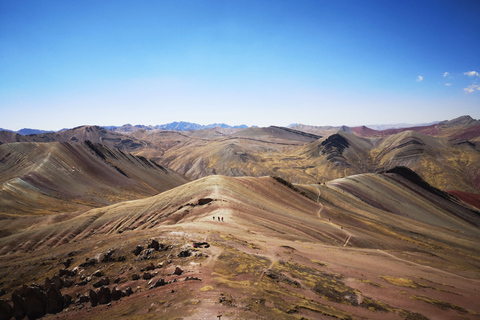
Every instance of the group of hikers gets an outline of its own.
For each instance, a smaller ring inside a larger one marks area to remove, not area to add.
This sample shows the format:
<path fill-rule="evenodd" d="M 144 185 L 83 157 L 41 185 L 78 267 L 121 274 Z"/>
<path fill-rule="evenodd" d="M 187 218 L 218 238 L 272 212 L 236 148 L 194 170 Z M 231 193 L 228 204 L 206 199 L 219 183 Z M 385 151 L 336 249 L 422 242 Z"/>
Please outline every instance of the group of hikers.
<path fill-rule="evenodd" d="M 222 221 L 223 222 L 224 221 L 223 217 L 218 217 L 218 221 Z M 213 220 L 215 221 L 215 216 L 213 216 Z"/>

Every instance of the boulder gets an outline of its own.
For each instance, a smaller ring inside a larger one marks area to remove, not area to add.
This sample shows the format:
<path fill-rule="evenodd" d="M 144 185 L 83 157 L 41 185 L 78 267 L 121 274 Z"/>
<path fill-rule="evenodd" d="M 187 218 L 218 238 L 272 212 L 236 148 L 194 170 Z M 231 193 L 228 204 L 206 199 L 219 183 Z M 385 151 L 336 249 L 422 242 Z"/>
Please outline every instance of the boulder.
<path fill-rule="evenodd" d="M 63 296 L 64 306 L 65 308 L 69 307 L 72 303 L 73 300 L 71 295 L 67 294 L 66 294 L 64 295 Z"/>
<path fill-rule="evenodd" d="M 24 297 L 22 297 L 19 293 L 17 289 L 11 296 L 12 297 L 13 307 L 13 316 L 17 319 L 22 319 L 25 317 L 26 313 L 26 303 Z"/>
<path fill-rule="evenodd" d="M 98 299 L 97 294 L 94 290 L 90 289 L 89 292 L 89 296 L 92 308 L 93 307 L 95 307 L 98 303 Z"/>
<path fill-rule="evenodd" d="M 152 263 L 150 263 L 150 264 L 146 266 L 145 270 L 148 271 L 154 270 L 155 268 L 154 264 Z"/>
<path fill-rule="evenodd" d="M 70 267 L 73 260 L 72 258 L 67 258 L 66 260 L 62 262 L 64 264 L 65 268 L 69 268 Z"/>
<path fill-rule="evenodd" d="M 42 317 L 46 312 L 46 306 L 47 298 L 45 293 L 40 287 L 36 285 L 32 285 L 27 287 L 25 294 L 26 314 L 29 319 L 36 319 Z"/>
<path fill-rule="evenodd" d="M 154 239 L 151 239 L 148 244 L 148 248 L 152 248 L 157 251 L 159 251 L 160 245 L 158 241 Z"/>
<path fill-rule="evenodd" d="M 56 275 L 54 275 L 51 280 L 52 283 L 56 285 L 58 289 L 62 289 L 64 287 L 64 283 L 63 279 Z"/>
<path fill-rule="evenodd" d="M 166 283 L 164 279 L 162 278 L 160 278 L 160 279 L 155 282 L 155 283 L 151 288 L 159 287 L 162 286 L 166 285 Z"/>
<path fill-rule="evenodd" d="M 64 300 L 59 288 L 54 284 L 56 283 L 52 283 L 49 288 L 46 292 L 46 313 L 50 313 L 54 314 L 63 310 L 64 306 Z"/>
<path fill-rule="evenodd" d="M 85 268 L 89 266 L 92 266 L 96 264 L 97 262 L 97 260 L 95 259 L 86 258 L 86 261 L 78 266 L 81 266 L 79 267 Z"/>
<path fill-rule="evenodd" d="M 0 300 L 0 320 L 10 320 L 13 316 L 13 309 L 11 305 L 6 301 L 4 300 Z"/>
<path fill-rule="evenodd" d="M 154 277 L 153 276 L 150 272 L 144 272 L 143 276 L 142 276 L 144 280 L 148 280 Z"/>
<path fill-rule="evenodd" d="M 102 277 L 104 274 L 102 270 L 98 270 L 96 271 L 92 274 L 92 275 L 96 277 Z"/>
<path fill-rule="evenodd" d="M 103 286 L 97 291 L 98 303 L 101 304 L 106 304 L 110 303 L 112 299 L 111 296 L 111 292 L 109 288 L 105 286 Z"/>
<path fill-rule="evenodd" d="M 63 282 L 63 287 L 69 288 L 70 287 L 73 285 L 73 281 L 69 279 L 65 279 Z"/>
<path fill-rule="evenodd" d="M 137 273 L 133 273 L 132 276 L 132 280 L 139 280 L 140 278 L 140 277 Z"/>
<path fill-rule="evenodd" d="M 101 279 L 93 284 L 93 287 L 96 288 L 103 286 L 109 285 L 110 283 L 109 278 L 107 277 L 105 277 Z"/>
<path fill-rule="evenodd" d="M 111 292 L 111 298 L 114 302 L 115 301 L 119 300 L 122 296 L 122 292 L 118 289 L 115 287 L 114 287 Z"/>
<path fill-rule="evenodd" d="M 133 251 L 134 255 L 138 256 L 143 250 L 144 249 L 143 246 L 139 245 L 137 245 Z"/>
<path fill-rule="evenodd" d="M 61 278 L 62 276 L 69 277 L 73 277 L 77 274 L 76 270 L 60 269 L 59 268 L 59 272 L 58 274 Z"/>
<path fill-rule="evenodd" d="M 179 267 L 177 266 L 175 269 L 174 273 L 172 274 L 179 275 L 183 274 L 184 271 Z"/>
<path fill-rule="evenodd" d="M 104 263 L 115 260 L 112 258 L 114 251 L 115 253 L 115 249 L 109 249 L 106 253 L 102 253 L 99 258 L 100 261 Z"/>
<path fill-rule="evenodd" d="M 191 256 L 191 252 L 190 249 L 187 249 L 180 251 L 177 256 L 180 257 L 187 257 Z"/>
<path fill-rule="evenodd" d="M 131 296 L 129 295 L 133 294 L 133 289 L 131 287 L 127 287 L 125 291 L 125 293 L 127 296 Z"/>
<path fill-rule="evenodd" d="M 84 295 L 80 295 L 78 298 L 75 303 L 77 304 L 89 302 L 90 300 L 89 296 L 85 294 Z"/>

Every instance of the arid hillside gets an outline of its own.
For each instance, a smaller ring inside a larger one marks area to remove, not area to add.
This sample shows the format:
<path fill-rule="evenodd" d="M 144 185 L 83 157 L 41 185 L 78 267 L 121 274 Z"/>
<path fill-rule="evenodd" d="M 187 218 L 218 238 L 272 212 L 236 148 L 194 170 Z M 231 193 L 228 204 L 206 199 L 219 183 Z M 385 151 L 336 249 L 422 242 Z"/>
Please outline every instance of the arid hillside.
<path fill-rule="evenodd" d="M 428 182 L 439 189 L 472 194 L 480 194 L 480 123 L 467 115 L 456 119 L 443 121 L 433 125 L 379 131 L 363 127 L 317 127 L 298 125 L 292 128 L 277 127 L 236 129 L 217 128 L 204 130 L 178 131 L 146 130 L 139 126 L 131 126 L 123 134 L 98 127 L 80 127 L 55 133 L 22 136 L 7 132 L 0 132 L 0 142 L 25 141 L 83 141 L 88 140 L 145 157 L 173 170 L 191 180 L 215 174 L 231 176 L 278 176 L 292 183 L 305 184 L 323 182 L 356 174 L 381 172 L 397 166 L 405 166 L 415 171 Z"/>
<path fill-rule="evenodd" d="M 219 315 L 224 319 L 427 319 L 476 318 L 480 314 L 478 286 L 480 279 L 480 255 L 478 244 L 480 237 L 480 211 L 429 185 L 407 168 L 397 168 L 384 174 L 364 174 L 332 181 L 325 184 L 293 185 L 279 178 L 209 176 L 144 199 L 122 202 L 110 206 L 57 216 L 45 216 L 30 227 L 0 238 L 0 287 L 4 289 L 1 299 L 12 297 L 30 306 L 33 292 L 44 294 L 63 306 L 57 311 L 48 311 L 44 319 L 120 318 L 213 319 Z M 50 293 L 54 284 L 61 296 L 55 299 Z M 30 286 L 23 292 L 21 287 L 32 283 L 45 284 L 40 287 Z M 15 312 L 23 310 L 18 304 Z M 5 301 L 12 307 L 14 301 Z"/>
<path fill-rule="evenodd" d="M 87 141 L 82 143 L 67 142 L 33 143 L 28 142 L 10 143 L 0 145 L 0 181 L 1 185 L 0 194 L 0 213 L 1 217 L 20 215 L 30 216 L 35 215 L 61 213 L 103 206 L 121 201 L 151 196 L 175 187 L 188 181 L 172 171 L 140 156 L 135 156 L 116 149 Z"/>

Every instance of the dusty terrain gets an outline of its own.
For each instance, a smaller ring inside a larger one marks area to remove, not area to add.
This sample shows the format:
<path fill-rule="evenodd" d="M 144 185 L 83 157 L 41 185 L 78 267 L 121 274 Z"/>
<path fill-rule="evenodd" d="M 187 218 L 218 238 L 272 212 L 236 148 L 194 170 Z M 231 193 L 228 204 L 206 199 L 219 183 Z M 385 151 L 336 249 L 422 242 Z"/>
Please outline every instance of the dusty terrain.
<path fill-rule="evenodd" d="M 214 129 L 184 132 L 138 130 L 122 134 L 97 127 L 81 127 L 59 133 L 24 136 L 0 133 L 0 264 L 0 319 L 219 319 L 380 319 L 480 319 L 480 211 L 479 207 L 480 153 L 476 121 L 467 116 L 431 126 L 384 132 L 363 128 L 282 128 Z"/>
<path fill-rule="evenodd" d="M 478 318 L 480 313 L 477 288 L 480 281 L 479 265 L 479 213 L 467 205 L 443 194 L 422 188 L 418 181 L 406 179 L 402 171 L 380 175 L 365 175 L 333 181 L 323 185 L 292 185 L 280 179 L 265 178 L 235 178 L 212 176 L 188 183 L 150 198 L 126 202 L 65 217 L 61 222 L 36 225 L 16 234 L 0 239 L 1 255 L 1 285 L 7 292 L 2 298 L 24 285 L 39 284 L 59 273 L 69 259 L 68 270 L 77 270 L 72 277 L 63 276 L 64 281 L 70 280 L 72 285 L 61 289 L 62 294 L 72 296 L 73 303 L 57 314 L 45 315 L 45 319 L 116 318 L 214 319 L 219 315 L 224 319 L 325 319 L 334 317 L 344 319 L 427 319 Z M 132 288 L 133 294 L 95 306 L 80 300 L 101 277 L 109 277 L 109 290 Z M 147 248 L 151 238 L 164 245 L 158 251 Z M 405 203 L 401 208 L 391 204 L 396 198 Z M 379 196 L 357 193 L 368 188 Z M 151 279 L 144 280 L 143 275 L 150 267 Z M 135 255 L 134 251 L 139 244 L 144 249 Z M 205 243 L 209 245 L 195 248 L 193 243 Z M 162 277 L 161 286 L 151 288 Z M 174 274 L 177 265 L 184 271 Z M 377 200 L 367 204 L 366 197 Z M 399 193 L 403 198 L 388 196 Z M 99 269 L 102 275 L 94 276 Z"/>

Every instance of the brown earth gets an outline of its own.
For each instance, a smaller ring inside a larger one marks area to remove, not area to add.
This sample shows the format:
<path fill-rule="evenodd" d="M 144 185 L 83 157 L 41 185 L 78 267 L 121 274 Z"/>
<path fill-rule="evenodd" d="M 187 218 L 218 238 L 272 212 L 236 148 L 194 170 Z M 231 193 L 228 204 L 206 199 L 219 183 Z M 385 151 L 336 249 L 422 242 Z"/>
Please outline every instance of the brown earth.
<path fill-rule="evenodd" d="M 11 292 L 24 284 L 41 283 L 59 273 L 69 258 L 69 270 L 78 270 L 72 278 L 73 286 L 61 289 L 62 293 L 72 295 L 74 301 L 92 288 L 98 270 L 110 280 L 109 288 L 133 289 L 134 293 L 119 300 L 93 307 L 89 302 L 75 302 L 56 315 L 45 315 L 45 319 L 123 318 L 136 319 L 216 319 L 219 314 L 225 319 L 427 319 L 478 318 L 480 313 L 478 285 L 480 281 L 479 213 L 466 204 L 430 187 L 407 170 L 403 169 L 392 173 L 361 175 L 333 181 L 326 184 L 292 185 L 279 178 L 234 178 L 222 176 L 212 176 L 188 183 L 150 198 L 126 202 L 78 213 L 65 214 L 62 221 L 42 223 L 0 239 L 0 287 L 7 291 L 0 298 L 8 300 Z M 164 245 L 158 250 L 146 248 L 152 238 Z M 151 264 L 153 279 L 143 280 L 142 275 Z M 162 277 L 166 284 L 150 289 Z M 209 247 L 193 245 L 208 242 Z M 141 279 L 133 280 L 133 274 L 139 274 Z M 144 249 L 134 254 L 139 244 Z M 184 272 L 174 272 L 177 266 Z"/>

